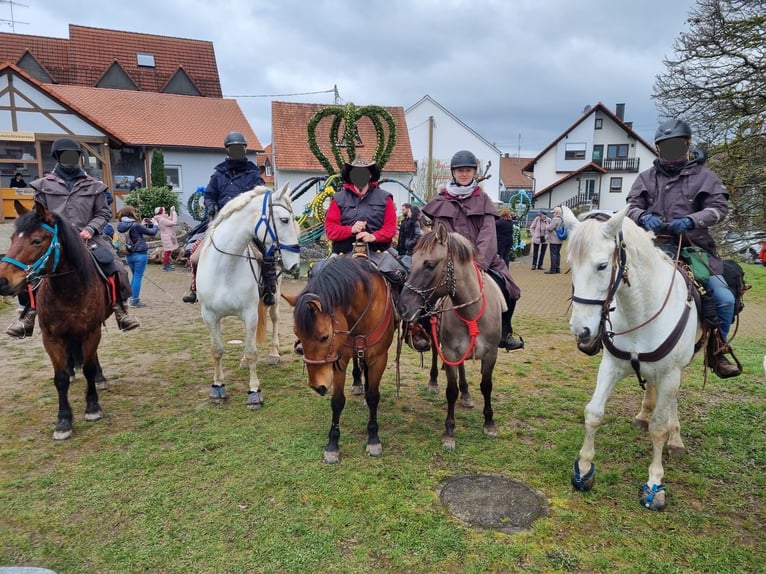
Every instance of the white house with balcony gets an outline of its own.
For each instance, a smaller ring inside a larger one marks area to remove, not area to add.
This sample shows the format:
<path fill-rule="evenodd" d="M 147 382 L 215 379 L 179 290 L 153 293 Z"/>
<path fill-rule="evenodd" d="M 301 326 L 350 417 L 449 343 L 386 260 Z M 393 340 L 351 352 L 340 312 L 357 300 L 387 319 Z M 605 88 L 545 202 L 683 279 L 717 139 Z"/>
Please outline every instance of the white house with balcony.
<path fill-rule="evenodd" d="M 654 147 L 633 131 L 631 122 L 624 122 L 625 104 L 617 104 L 615 113 L 599 102 L 593 107 L 588 106 L 574 123 L 522 169 L 526 172 L 531 172 L 534 180 L 533 197 L 534 208 L 549 209 L 562 204 L 574 209 L 618 210 L 625 205 L 627 193 L 640 172 L 649 168 L 656 157 Z"/>

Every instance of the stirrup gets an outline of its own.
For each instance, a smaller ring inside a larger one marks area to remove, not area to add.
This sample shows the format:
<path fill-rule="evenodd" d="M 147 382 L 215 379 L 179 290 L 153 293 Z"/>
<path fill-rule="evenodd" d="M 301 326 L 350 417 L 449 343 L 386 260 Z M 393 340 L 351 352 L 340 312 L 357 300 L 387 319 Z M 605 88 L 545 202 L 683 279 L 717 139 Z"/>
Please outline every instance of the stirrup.
<path fill-rule="evenodd" d="M 412 323 L 409 327 L 405 339 L 407 343 L 412 349 L 422 353 L 430 350 L 431 346 L 431 342 L 427 332 L 423 326 L 418 323 Z"/>
<path fill-rule="evenodd" d="M 189 303 L 194 303 L 198 300 L 197 299 L 196 291 L 191 290 L 185 294 L 182 299 L 184 302 Z"/>

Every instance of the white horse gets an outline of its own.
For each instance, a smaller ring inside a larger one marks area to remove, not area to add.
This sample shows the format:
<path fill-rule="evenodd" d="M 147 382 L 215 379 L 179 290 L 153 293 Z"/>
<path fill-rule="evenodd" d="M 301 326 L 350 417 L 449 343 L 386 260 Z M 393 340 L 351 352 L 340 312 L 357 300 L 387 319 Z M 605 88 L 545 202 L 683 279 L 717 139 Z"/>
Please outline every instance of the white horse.
<path fill-rule="evenodd" d="M 572 485 L 581 490 L 591 490 L 595 478 L 594 439 L 604 415 L 605 405 L 617 382 L 634 373 L 645 390 L 641 409 L 634 421 L 634 427 L 649 431 L 653 447 L 653 454 L 646 483 L 641 488 L 641 503 L 648 508 L 659 511 L 666 505 L 662 453 L 666 441 L 670 455 L 678 455 L 684 451 L 677 411 L 677 395 L 681 382 L 682 371 L 691 361 L 694 355 L 698 321 L 690 287 L 672 260 L 653 244 L 652 236 L 626 217 L 627 207 L 605 220 L 587 219 L 580 222 L 568 208 L 563 208 L 565 222 L 571 231 L 567 253 L 573 281 L 571 328 L 581 351 L 595 355 L 603 345 L 604 351 L 593 396 L 585 408 L 585 439 L 574 466 Z"/>
<path fill-rule="evenodd" d="M 263 284 L 264 258 L 272 258 L 286 271 L 291 272 L 300 265 L 298 230 L 286 184 L 278 193 L 264 187 L 257 187 L 234 198 L 225 205 L 209 228 L 205 239 L 201 245 L 196 278 L 196 285 L 202 316 L 211 333 L 212 353 L 215 364 L 210 396 L 212 401 L 219 402 L 227 398 L 222 363 L 224 349 L 221 330 L 221 318 L 228 316 L 238 316 L 245 323 L 245 347 L 241 365 L 249 368 L 249 387 L 247 407 L 254 410 L 262 406 L 263 400 L 256 370 L 257 354 L 256 343 L 264 340 L 266 317 L 262 309 L 259 314 Z M 271 308 L 270 313 L 274 324 L 272 342 L 271 363 L 279 361 L 278 338 L 278 292 Z"/>

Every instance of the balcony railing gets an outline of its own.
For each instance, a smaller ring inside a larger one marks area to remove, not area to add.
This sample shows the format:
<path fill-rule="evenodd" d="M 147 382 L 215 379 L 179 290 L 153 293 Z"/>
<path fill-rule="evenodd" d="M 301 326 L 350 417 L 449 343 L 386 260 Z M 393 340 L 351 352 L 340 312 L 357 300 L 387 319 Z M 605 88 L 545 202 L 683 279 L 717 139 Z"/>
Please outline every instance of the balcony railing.
<path fill-rule="evenodd" d="M 612 159 L 593 159 L 593 162 L 598 165 L 611 172 L 616 172 L 620 171 L 625 172 L 638 172 L 639 168 L 640 158 L 636 157 L 632 158 Z"/>

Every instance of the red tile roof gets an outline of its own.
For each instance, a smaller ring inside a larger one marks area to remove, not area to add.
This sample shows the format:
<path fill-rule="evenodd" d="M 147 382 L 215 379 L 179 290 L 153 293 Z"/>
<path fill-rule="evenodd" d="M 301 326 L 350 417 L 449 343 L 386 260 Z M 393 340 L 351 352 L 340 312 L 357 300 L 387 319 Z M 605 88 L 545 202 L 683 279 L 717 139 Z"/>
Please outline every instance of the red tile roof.
<path fill-rule="evenodd" d="M 111 134 L 122 144 L 154 146 L 223 149 L 223 139 L 228 132 L 234 130 L 242 132 L 247 139 L 249 150 L 262 151 L 263 147 L 235 100 L 229 99 L 211 98 L 76 86 L 42 84 L 43 87 L 69 107 Z"/>
<path fill-rule="evenodd" d="M 523 188 L 527 188 L 531 189 L 533 183 L 530 177 L 523 173 L 523 168 L 534 158 L 526 158 L 501 156 L 500 161 L 500 178 L 507 189 L 508 188 L 516 189 Z"/>
<path fill-rule="evenodd" d="M 291 103 L 275 101 L 272 104 L 272 143 L 274 150 L 274 163 L 280 170 L 325 172 L 325 169 L 314 156 L 309 148 L 307 126 L 312 117 L 317 111 L 330 106 L 323 104 Z M 384 167 L 384 171 L 391 172 L 410 173 L 416 171 L 403 107 L 385 107 L 391 113 L 395 121 L 397 138 L 395 147 L 388 162 Z M 357 153 L 365 156 L 369 159 L 373 156 L 376 143 L 375 129 L 371 121 L 363 117 L 357 124 L 363 145 L 357 145 Z M 335 167 L 336 163 L 330 149 L 329 134 L 332 118 L 323 118 L 317 126 L 317 141 L 321 150 Z"/>
<path fill-rule="evenodd" d="M 203 96 L 221 98 L 222 94 L 214 50 L 212 42 L 71 25 L 69 29 L 70 40 L 8 33 L 0 33 L 0 61 L 18 62 L 25 52 L 29 51 L 58 84 L 69 84 L 94 87 L 115 60 L 125 70 L 140 90 L 159 92 L 181 66 L 197 87 Z M 155 62 L 155 68 L 137 66 L 137 53 L 152 54 Z"/>

